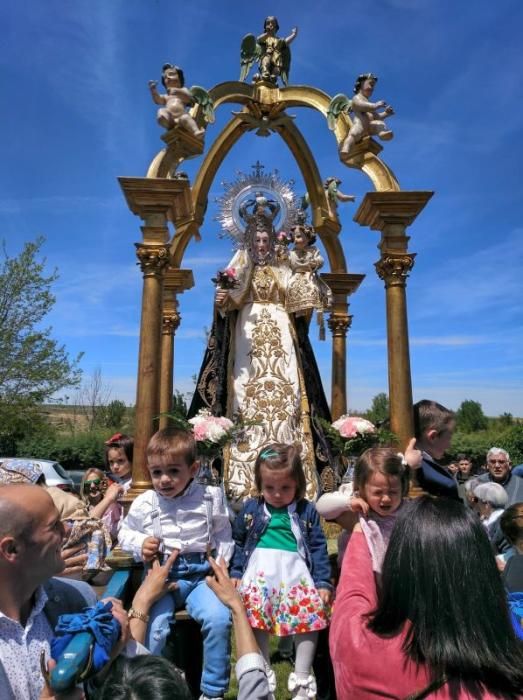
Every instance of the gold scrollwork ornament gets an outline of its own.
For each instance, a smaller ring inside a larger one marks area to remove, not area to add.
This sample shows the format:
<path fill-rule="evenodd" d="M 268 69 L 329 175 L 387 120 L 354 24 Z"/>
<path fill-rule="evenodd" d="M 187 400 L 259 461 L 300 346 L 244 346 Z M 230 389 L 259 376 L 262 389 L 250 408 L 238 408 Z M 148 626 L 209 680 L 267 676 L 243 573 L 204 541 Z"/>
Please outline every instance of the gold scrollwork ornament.
<path fill-rule="evenodd" d="M 378 276 L 384 281 L 386 287 L 393 286 L 405 286 L 407 278 L 414 264 L 415 254 L 404 253 L 406 254 L 394 255 L 388 254 L 383 256 L 375 265 Z"/>

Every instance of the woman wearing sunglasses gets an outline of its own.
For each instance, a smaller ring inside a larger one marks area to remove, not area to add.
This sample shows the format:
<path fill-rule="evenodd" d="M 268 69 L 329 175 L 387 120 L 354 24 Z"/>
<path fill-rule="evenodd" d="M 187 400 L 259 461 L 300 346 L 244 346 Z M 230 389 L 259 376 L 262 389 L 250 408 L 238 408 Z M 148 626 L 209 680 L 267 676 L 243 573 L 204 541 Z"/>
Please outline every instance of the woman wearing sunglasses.
<path fill-rule="evenodd" d="M 124 488 L 121 484 L 113 483 L 109 483 L 106 475 L 102 470 L 95 468 L 87 470 L 82 480 L 80 488 L 80 495 L 82 499 L 88 506 L 90 515 L 95 518 L 100 518 L 108 529 L 114 541 L 117 537 L 118 525 L 123 513 L 122 506 L 118 502 L 118 498 L 123 494 Z"/>

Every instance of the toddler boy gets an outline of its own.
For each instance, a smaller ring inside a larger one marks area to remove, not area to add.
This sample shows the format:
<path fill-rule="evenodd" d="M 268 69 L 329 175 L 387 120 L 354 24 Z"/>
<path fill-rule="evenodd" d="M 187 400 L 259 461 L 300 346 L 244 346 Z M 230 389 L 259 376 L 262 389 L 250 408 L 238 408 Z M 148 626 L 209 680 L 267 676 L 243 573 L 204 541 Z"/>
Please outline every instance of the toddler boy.
<path fill-rule="evenodd" d="M 197 469 L 195 441 L 189 432 L 173 428 L 166 428 L 153 435 L 147 448 L 147 464 L 153 487 L 136 498 L 122 524 L 119 534 L 119 542 L 123 550 L 131 551 L 136 559 L 148 563 L 158 556 L 162 562 L 175 548 L 180 553 L 171 570 L 169 578 L 176 582 L 176 589 L 159 599 L 151 609 L 146 639 L 146 645 L 153 654 L 160 655 L 164 648 L 175 609 L 185 606 L 189 614 L 200 624 L 203 638 L 204 656 L 201 686 L 202 694 L 201 699 L 222 698 L 228 686 L 230 658 L 230 613 L 205 583 L 205 577 L 213 573 L 207 557 L 212 552 L 214 557 L 229 562 L 234 547 L 229 519 L 221 488 L 202 485 L 195 480 Z"/>
<path fill-rule="evenodd" d="M 413 405 L 415 437 L 409 444 L 405 452 L 405 459 L 411 469 L 415 469 L 419 485 L 429 494 L 451 498 L 459 500 L 457 482 L 447 469 L 436 461 L 442 458 L 449 446 L 455 426 L 455 420 L 454 413 L 435 401 L 422 400 Z"/>

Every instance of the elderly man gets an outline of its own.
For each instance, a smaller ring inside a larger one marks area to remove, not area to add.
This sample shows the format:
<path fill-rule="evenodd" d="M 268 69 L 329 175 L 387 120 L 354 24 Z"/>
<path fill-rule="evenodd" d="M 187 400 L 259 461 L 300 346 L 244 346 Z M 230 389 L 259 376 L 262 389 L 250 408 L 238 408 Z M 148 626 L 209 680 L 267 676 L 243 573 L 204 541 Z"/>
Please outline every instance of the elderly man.
<path fill-rule="evenodd" d="M 508 496 L 508 505 L 523 501 L 523 478 L 511 473 L 511 464 L 508 452 L 502 448 L 492 447 L 487 454 L 487 465 L 488 473 L 478 477 L 480 482 L 494 482 L 499 484 L 504 487 Z"/>
<path fill-rule="evenodd" d="M 0 696 L 6 700 L 22 698 L 26 700 L 39 700 L 44 684 L 40 664 L 40 656 L 43 651 L 48 659 L 53 629 L 59 614 L 79 612 L 83 607 L 96 604 L 96 596 L 87 584 L 52 577 L 63 572 L 65 567 L 61 549 L 64 538 L 64 531 L 58 511 L 48 493 L 38 486 L 23 484 L 0 486 Z"/>
<path fill-rule="evenodd" d="M 508 452 L 502 448 L 492 447 L 487 454 L 487 465 L 488 473 L 478 477 L 478 482 L 483 483 L 496 483 L 501 485 L 505 489 L 508 499 L 506 506 L 523 501 L 523 478 L 511 473 L 511 464 Z M 503 535 L 498 521 L 495 526 L 495 531 L 492 535 L 491 540 L 500 553 L 509 549 L 510 545 Z"/>

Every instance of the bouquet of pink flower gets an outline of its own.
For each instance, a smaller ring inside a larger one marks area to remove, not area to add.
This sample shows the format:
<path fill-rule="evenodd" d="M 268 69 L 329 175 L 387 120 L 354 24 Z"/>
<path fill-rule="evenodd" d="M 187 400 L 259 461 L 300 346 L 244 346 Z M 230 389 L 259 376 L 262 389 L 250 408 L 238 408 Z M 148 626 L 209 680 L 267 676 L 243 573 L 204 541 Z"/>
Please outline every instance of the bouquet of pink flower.
<path fill-rule="evenodd" d="M 234 289 L 239 286 L 239 282 L 236 276 L 236 269 L 231 267 L 222 270 L 217 272 L 216 277 L 210 279 L 218 288 L 227 290 L 230 289 Z"/>
<path fill-rule="evenodd" d="M 276 236 L 277 243 L 286 247 L 287 247 L 293 242 L 293 238 L 291 234 L 282 230 Z"/>
<path fill-rule="evenodd" d="M 206 409 L 201 409 L 195 416 L 187 421 L 192 426 L 192 430 L 199 454 L 210 456 L 214 456 L 228 442 L 234 437 L 234 423 L 226 417 L 213 416 L 210 411 Z"/>
<path fill-rule="evenodd" d="M 326 421 L 319 419 L 334 452 L 344 457 L 358 455 L 366 449 L 378 444 L 391 444 L 395 438 L 394 434 L 389 431 L 382 428 L 378 429 L 373 423 L 359 416 L 351 416 L 347 414 L 341 417 L 331 424 Z"/>

